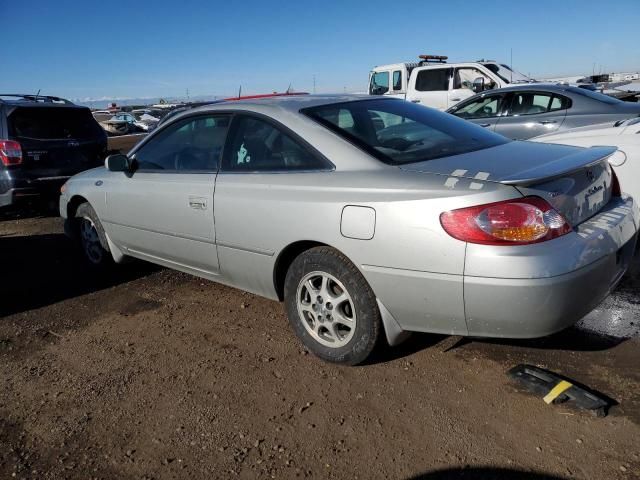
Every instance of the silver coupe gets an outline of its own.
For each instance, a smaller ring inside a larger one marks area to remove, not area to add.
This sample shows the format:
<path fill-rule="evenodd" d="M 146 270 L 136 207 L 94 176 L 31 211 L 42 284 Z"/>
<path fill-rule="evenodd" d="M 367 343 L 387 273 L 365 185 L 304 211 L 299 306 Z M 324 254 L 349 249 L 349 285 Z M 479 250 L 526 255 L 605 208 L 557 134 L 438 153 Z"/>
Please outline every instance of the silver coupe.
<path fill-rule="evenodd" d="M 348 364 L 363 362 L 382 339 L 395 346 L 411 331 L 476 336 L 527 338 L 547 335 L 569 326 L 590 311 L 618 284 L 634 252 L 640 213 L 632 198 L 622 195 L 607 158 L 616 150 L 610 147 L 583 148 L 512 141 L 456 117 L 398 99 L 346 96 L 303 96 L 221 103 L 187 111 L 158 128 L 127 155 L 108 156 L 104 166 L 72 177 L 63 188 L 59 206 L 69 235 L 78 239 L 88 263 L 99 268 L 136 257 L 284 302 L 291 327 L 307 348 L 325 360 Z"/>

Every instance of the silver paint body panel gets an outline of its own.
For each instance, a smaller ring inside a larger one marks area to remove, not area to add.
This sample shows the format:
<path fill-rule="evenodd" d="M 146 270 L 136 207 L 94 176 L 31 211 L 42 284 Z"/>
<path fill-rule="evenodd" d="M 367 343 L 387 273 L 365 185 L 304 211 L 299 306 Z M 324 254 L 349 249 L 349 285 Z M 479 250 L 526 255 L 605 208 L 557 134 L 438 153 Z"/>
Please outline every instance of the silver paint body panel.
<path fill-rule="evenodd" d="M 587 151 L 565 146 L 538 145 L 515 143 L 400 168 L 382 163 L 298 112 L 302 107 L 363 98 L 351 96 L 310 96 L 279 100 L 234 102 L 201 108 L 176 116 L 176 120 L 192 113 L 248 111 L 266 115 L 300 135 L 336 166 L 334 171 L 288 173 L 126 174 L 99 168 L 72 177 L 60 201 L 61 216 L 67 217 L 68 205 L 76 196 L 89 200 L 102 222 L 117 261 L 124 255 L 134 256 L 274 299 L 279 299 L 273 275 L 280 253 L 295 242 L 308 241 L 329 245 L 341 251 L 358 267 L 371 286 L 381 306 L 390 343 L 398 343 L 404 330 L 480 336 L 533 337 L 548 334 L 576 321 L 606 295 L 624 271 L 619 252 L 634 241 L 640 220 L 638 208 L 631 198 L 608 203 L 604 210 L 566 236 L 536 245 L 503 247 L 469 244 L 450 237 L 440 225 L 439 215 L 447 210 L 523 197 L 517 187 L 499 181 L 535 165 L 543 151 L 547 160 Z M 361 209 L 347 226 L 360 235 L 345 235 L 344 212 L 349 205 Z M 580 291 L 589 292 L 593 302 L 586 304 L 574 298 Z M 371 215 L 363 212 L 375 211 L 373 236 L 370 231 Z M 453 173 L 472 170 L 475 164 L 481 167 L 471 175 Z M 510 158 L 519 166 L 507 166 Z M 153 133 L 143 143 L 153 139 Z"/>

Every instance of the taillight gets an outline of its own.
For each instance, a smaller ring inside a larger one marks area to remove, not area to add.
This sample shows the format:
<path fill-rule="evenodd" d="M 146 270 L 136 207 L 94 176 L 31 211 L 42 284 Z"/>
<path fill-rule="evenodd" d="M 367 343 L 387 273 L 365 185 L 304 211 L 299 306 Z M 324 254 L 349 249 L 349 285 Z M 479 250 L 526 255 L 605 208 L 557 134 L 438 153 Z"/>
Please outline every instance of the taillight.
<path fill-rule="evenodd" d="M 441 225 L 448 234 L 455 238 L 466 242 L 491 245 L 517 245 L 537 243 L 559 237 L 573 230 L 564 217 L 542 198 L 533 196 L 443 212 L 440 216 Z"/>
<path fill-rule="evenodd" d="M 621 187 L 617 176 L 614 169 L 611 169 L 612 177 L 612 188 L 611 195 L 614 197 L 621 197 L 622 195 Z"/>
<path fill-rule="evenodd" d="M 22 163 L 22 154 L 21 145 L 17 142 L 9 140 L 0 140 L 0 160 L 4 166 L 8 166 L 13 165 L 18 165 Z"/>

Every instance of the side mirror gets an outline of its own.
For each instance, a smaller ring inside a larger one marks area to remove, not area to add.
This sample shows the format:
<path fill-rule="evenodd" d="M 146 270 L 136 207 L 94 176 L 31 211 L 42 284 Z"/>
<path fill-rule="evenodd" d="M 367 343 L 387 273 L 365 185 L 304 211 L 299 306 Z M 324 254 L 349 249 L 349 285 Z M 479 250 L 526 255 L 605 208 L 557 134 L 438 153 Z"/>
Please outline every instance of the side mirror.
<path fill-rule="evenodd" d="M 474 93 L 479 93 L 485 90 L 485 81 L 484 77 L 478 77 L 474 79 L 472 89 Z"/>
<path fill-rule="evenodd" d="M 130 172 L 132 164 L 130 158 L 123 154 L 114 154 L 108 156 L 105 160 L 105 166 L 109 171 L 118 172 Z"/>

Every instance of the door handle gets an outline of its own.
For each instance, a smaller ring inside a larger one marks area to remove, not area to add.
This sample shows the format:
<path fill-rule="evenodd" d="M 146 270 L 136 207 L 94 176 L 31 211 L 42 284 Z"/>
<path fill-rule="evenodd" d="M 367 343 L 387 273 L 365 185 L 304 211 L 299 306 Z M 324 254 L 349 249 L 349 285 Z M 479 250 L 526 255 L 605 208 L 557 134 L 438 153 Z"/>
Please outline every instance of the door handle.
<path fill-rule="evenodd" d="M 461 101 L 461 98 L 455 98 L 451 99 L 451 101 L 456 102 Z"/>
<path fill-rule="evenodd" d="M 201 210 L 206 210 L 207 206 L 207 200 L 204 198 L 190 197 L 189 200 L 189 206 L 194 209 Z"/>
<path fill-rule="evenodd" d="M 420 103 L 420 100 L 419 99 L 415 99 L 410 101 L 413 103 Z"/>
<path fill-rule="evenodd" d="M 539 122 L 538 123 L 542 125 L 552 124 L 556 124 L 558 122 L 554 120 L 544 120 Z"/>
<path fill-rule="evenodd" d="M 490 127 L 493 124 L 487 123 L 483 123 L 485 124 L 480 124 L 478 125 L 484 128 Z"/>

